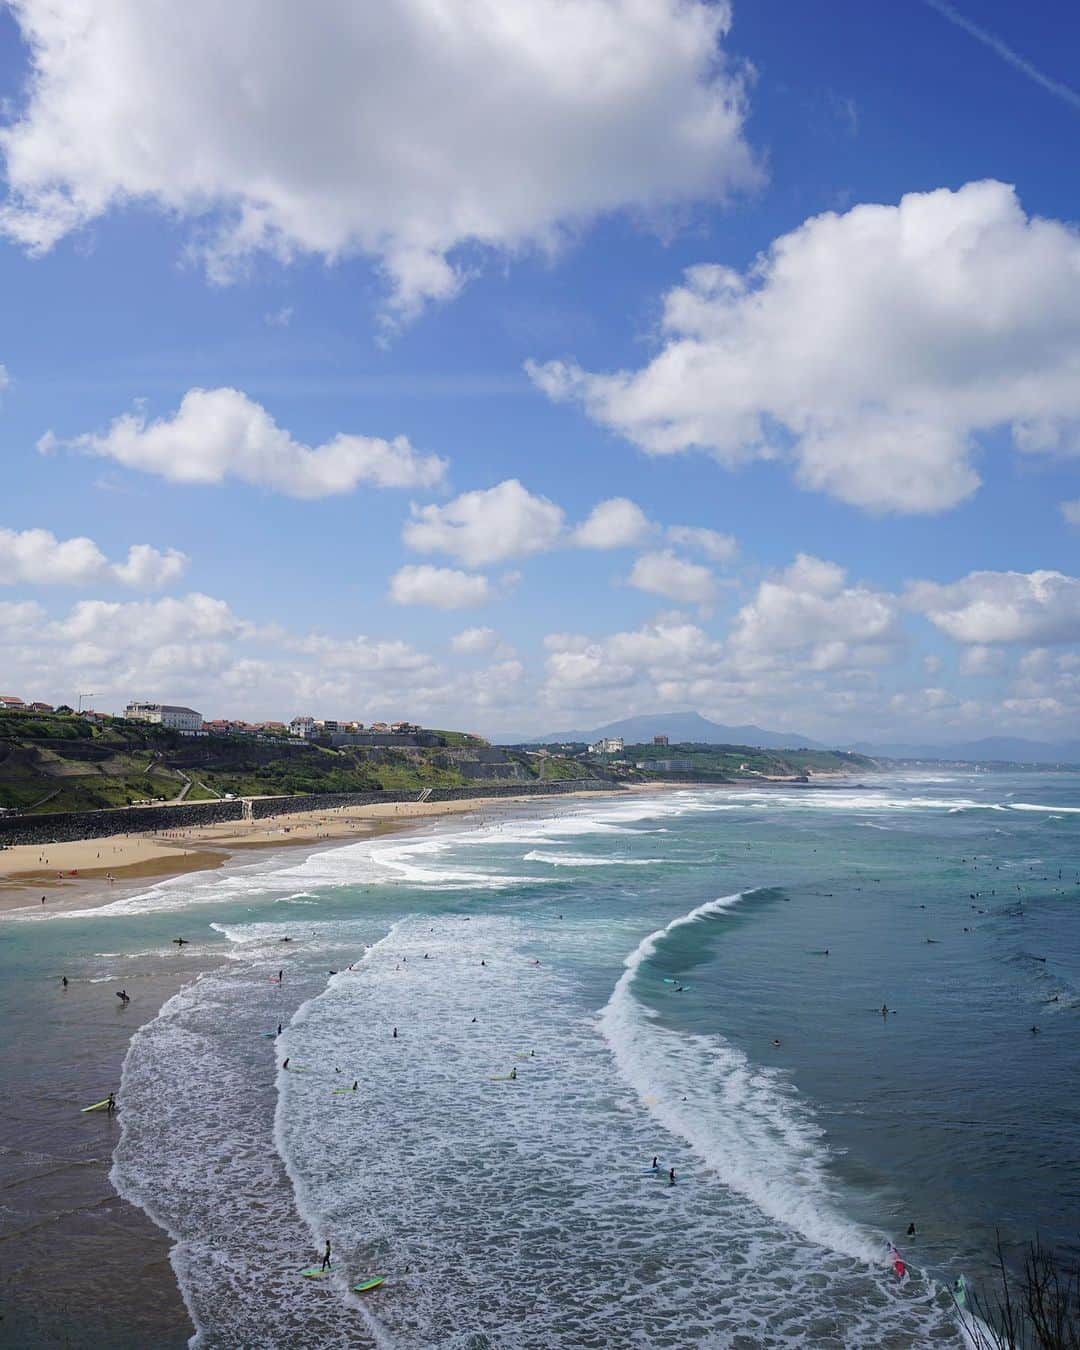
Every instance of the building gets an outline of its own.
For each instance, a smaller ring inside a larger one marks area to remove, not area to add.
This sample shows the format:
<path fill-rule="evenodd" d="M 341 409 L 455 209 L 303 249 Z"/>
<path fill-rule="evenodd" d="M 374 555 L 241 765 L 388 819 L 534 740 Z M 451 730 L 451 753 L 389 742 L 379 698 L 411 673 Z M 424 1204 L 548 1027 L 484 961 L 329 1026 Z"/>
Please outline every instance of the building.
<path fill-rule="evenodd" d="M 624 750 L 624 738 L 619 737 L 604 738 L 589 746 L 589 753 L 607 755 L 621 754 Z"/>
<path fill-rule="evenodd" d="M 694 771 L 695 767 L 693 760 L 686 758 L 673 758 L 637 762 L 636 767 L 647 772 L 668 773 L 689 773 Z"/>
<path fill-rule="evenodd" d="M 0 695 L 0 710 L 5 711 L 13 711 L 25 709 L 25 704 L 23 700 L 16 696 L 4 695 Z"/>
<path fill-rule="evenodd" d="M 317 734 L 315 718 L 308 716 L 299 716 L 293 718 L 289 724 L 289 733 L 294 736 L 306 740 L 313 739 Z"/>
<path fill-rule="evenodd" d="M 52 713 L 54 710 L 53 706 L 47 703 L 39 701 L 34 701 L 29 706 L 30 711 L 42 713 Z"/>
<path fill-rule="evenodd" d="M 125 709 L 124 715 L 126 719 L 143 721 L 160 725 L 169 729 L 186 732 L 200 732 L 203 726 L 203 719 L 200 713 L 185 706 L 143 702 L 130 702 Z"/>
<path fill-rule="evenodd" d="M 653 746 L 664 747 L 669 746 L 669 737 L 666 735 L 657 735 L 653 737 Z"/>

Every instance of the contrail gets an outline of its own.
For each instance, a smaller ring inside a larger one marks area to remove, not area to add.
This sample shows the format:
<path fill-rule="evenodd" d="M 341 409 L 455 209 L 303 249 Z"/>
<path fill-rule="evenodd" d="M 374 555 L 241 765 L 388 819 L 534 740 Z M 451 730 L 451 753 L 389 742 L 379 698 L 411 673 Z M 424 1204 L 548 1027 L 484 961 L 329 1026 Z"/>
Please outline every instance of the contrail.
<path fill-rule="evenodd" d="M 998 56 L 1048 91 L 1080 111 L 1080 93 L 1047 75 L 1019 54 L 998 37 L 979 26 L 960 13 L 946 0 L 923 0 L 928 6 L 995 52 Z"/>

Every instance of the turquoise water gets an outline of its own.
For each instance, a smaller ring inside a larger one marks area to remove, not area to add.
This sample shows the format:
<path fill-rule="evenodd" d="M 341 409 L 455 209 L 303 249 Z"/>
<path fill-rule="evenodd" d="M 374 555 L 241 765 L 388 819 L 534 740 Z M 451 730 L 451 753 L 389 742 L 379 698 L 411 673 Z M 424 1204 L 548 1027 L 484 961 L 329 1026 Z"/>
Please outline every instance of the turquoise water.
<path fill-rule="evenodd" d="M 226 873 L 178 879 L 87 914 L 2 923 L 7 1027 L 28 1037 L 23 987 L 67 970 L 85 1016 L 118 1017 L 94 992 L 202 971 L 134 1036 L 125 1064 L 113 1183 L 171 1234 L 173 1265 L 202 1345 L 688 1346 L 964 1344 L 944 1286 L 961 1270 L 978 1279 L 992 1258 L 995 1229 L 1008 1246 L 1034 1236 L 1074 1252 L 1080 1207 L 1077 1033 L 1080 994 L 1080 776 L 1059 774 L 941 774 L 822 789 L 707 790 L 563 803 L 553 812 L 333 848 L 298 864 L 264 860 Z M 331 1237 L 337 1273 L 321 1283 L 296 1276 Z M 913 1276 L 900 1286 L 885 1261 L 889 1239 L 901 1247 Z M 366 1302 L 349 1293 L 347 1277 L 390 1276 Z M 655 1154 L 664 1175 L 644 1174 Z"/>

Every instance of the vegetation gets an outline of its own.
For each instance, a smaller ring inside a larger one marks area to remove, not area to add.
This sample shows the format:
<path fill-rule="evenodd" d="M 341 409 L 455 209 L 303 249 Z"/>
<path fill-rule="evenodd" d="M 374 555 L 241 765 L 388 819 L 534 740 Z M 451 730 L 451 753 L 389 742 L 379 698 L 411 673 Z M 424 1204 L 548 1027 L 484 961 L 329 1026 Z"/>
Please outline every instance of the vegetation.
<path fill-rule="evenodd" d="M 586 777 L 591 770 L 574 759 L 495 752 L 480 737 L 461 732 L 439 731 L 437 746 L 370 747 L 348 746 L 339 749 L 286 736 L 186 736 L 153 724 L 119 718 L 97 723 L 80 716 L 23 712 L 0 713 L 0 808 L 31 812 L 74 811 L 153 801 L 198 801 L 226 797 L 421 789 L 542 778 Z M 494 754 L 495 762 L 483 765 L 486 778 L 476 777 L 476 760 Z"/>
<path fill-rule="evenodd" d="M 798 779 L 817 775 L 868 772 L 878 767 L 876 761 L 867 756 L 851 752 L 802 749 L 776 751 L 755 747 L 683 743 L 664 746 L 649 744 L 627 746 L 621 755 L 599 757 L 600 762 L 616 768 L 622 761 L 628 766 L 646 766 L 638 771 L 648 777 L 692 777 L 727 781 L 754 779 Z M 689 761 L 689 768 L 674 770 L 660 765 L 672 761 Z"/>
<path fill-rule="evenodd" d="M 1037 1239 L 1028 1245 L 1022 1270 L 1009 1269 L 999 1238 L 997 1257 L 997 1287 L 986 1297 L 969 1288 L 965 1295 L 954 1294 L 968 1330 L 971 1341 L 976 1350 L 1080 1350 L 1080 1266 L 1075 1259 L 1070 1261 L 1043 1247 Z"/>

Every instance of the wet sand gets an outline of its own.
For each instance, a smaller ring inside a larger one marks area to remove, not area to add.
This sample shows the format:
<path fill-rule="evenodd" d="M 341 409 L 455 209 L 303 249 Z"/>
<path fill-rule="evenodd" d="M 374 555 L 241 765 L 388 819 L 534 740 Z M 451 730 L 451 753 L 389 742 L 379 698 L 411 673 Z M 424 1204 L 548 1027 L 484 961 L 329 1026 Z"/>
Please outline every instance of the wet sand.
<path fill-rule="evenodd" d="M 276 848 L 298 849 L 373 837 L 391 830 L 450 815 L 472 814 L 490 816 L 510 808 L 517 814 L 525 804 L 544 811 L 557 802 L 602 797 L 604 793 L 589 792 L 539 796 L 477 798 L 448 802 L 380 803 L 271 817 L 251 822 L 231 822 L 153 834 L 132 834 L 60 843 L 21 845 L 0 849 L 0 910 L 21 908 L 44 900 L 46 905 L 64 910 L 93 906 L 130 893 L 132 882 L 158 881 L 196 871 L 222 867 L 240 851 Z"/>

